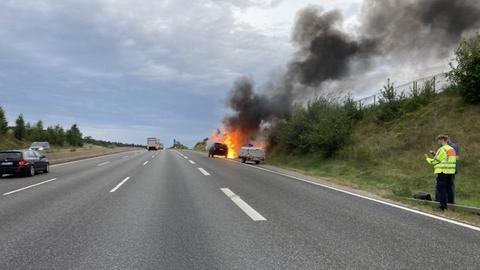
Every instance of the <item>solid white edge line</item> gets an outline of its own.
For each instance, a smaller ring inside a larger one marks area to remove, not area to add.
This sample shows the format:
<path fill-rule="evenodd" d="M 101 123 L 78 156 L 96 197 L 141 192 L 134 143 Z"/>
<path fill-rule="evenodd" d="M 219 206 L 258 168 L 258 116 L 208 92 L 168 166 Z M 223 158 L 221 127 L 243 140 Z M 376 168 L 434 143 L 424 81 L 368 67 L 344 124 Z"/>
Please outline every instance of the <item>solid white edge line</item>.
<path fill-rule="evenodd" d="M 246 214 L 254 221 L 265 221 L 268 220 L 264 217 L 249 205 L 237 195 L 234 193 L 228 188 L 221 188 L 220 190 L 229 198 Z"/>
<path fill-rule="evenodd" d="M 101 163 L 96 166 L 100 167 L 106 165 L 112 162 L 108 161 L 107 161 L 102 163 Z"/>
<path fill-rule="evenodd" d="M 261 170 L 293 179 L 304 182 L 323 187 L 329 189 L 344 193 L 349 195 L 361 198 L 382 204 L 392 207 L 400 209 L 413 213 L 421 215 L 456 225 L 467 228 L 477 231 L 480 231 L 480 227 L 475 226 L 465 223 L 446 218 L 417 210 L 406 207 L 392 203 L 387 202 L 382 200 L 376 199 L 355 193 L 344 190 L 326 185 L 304 179 L 286 174 L 263 168 L 251 165 L 244 164 L 237 162 L 242 165 Z"/>
<path fill-rule="evenodd" d="M 204 169 L 202 168 L 197 168 L 201 173 L 202 171 L 202 174 L 206 175 L 204 176 L 208 176 L 211 174 L 209 173 Z"/>
<path fill-rule="evenodd" d="M 182 156 L 186 159 L 188 159 L 188 157 L 186 156 Z"/>
<path fill-rule="evenodd" d="M 131 178 L 129 177 L 127 177 L 123 180 L 116 186 L 112 189 L 111 188 L 110 193 L 113 193 L 114 192 L 120 187 L 127 181 Z"/>
<path fill-rule="evenodd" d="M 145 161 L 143 164 L 143 166 L 144 166 L 149 163 L 149 161 Z"/>
<path fill-rule="evenodd" d="M 189 160 L 190 163 L 192 164 L 196 164 L 193 160 Z"/>
<path fill-rule="evenodd" d="M 57 180 L 57 178 L 52 178 L 54 179 L 51 179 L 41 182 L 31 185 L 15 190 L 8 192 L 4 193 L 3 196 L 5 196 L 22 191 L 33 187 L 47 183 L 53 181 Z"/>
<path fill-rule="evenodd" d="M 134 155 L 137 155 L 139 153 L 135 153 L 139 150 L 135 150 L 131 151 L 117 153 L 114 153 L 106 155 L 99 156 L 90 158 L 76 160 L 74 161 L 67 162 L 56 164 L 50 165 L 50 167 L 55 167 L 62 166 L 66 165 L 73 164 L 86 161 L 93 160 L 97 159 L 111 156 L 124 154 L 127 153 L 134 152 L 134 153 Z"/>

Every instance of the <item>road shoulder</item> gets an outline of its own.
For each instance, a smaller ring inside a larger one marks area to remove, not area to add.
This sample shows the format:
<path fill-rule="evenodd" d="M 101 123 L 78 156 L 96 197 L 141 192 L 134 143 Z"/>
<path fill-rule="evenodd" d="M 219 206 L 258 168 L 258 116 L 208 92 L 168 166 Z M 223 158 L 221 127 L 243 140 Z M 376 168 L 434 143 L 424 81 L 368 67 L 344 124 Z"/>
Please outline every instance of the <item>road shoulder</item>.
<path fill-rule="evenodd" d="M 424 213 L 437 216 L 437 217 L 449 219 L 453 221 L 460 222 L 479 227 L 480 225 L 480 215 L 469 213 L 460 210 L 450 210 L 442 212 L 431 206 L 409 200 L 405 198 L 389 196 L 384 194 L 379 194 L 349 186 L 340 184 L 334 178 L 313 176 L 297 170 L 289 169 L 266 164 L 256 165 L 259 168 L 269 170 L 293 178 L 301 179 L 335 189 L 341 190 L 350 193 L 391 204 L 423 212 Z"/>

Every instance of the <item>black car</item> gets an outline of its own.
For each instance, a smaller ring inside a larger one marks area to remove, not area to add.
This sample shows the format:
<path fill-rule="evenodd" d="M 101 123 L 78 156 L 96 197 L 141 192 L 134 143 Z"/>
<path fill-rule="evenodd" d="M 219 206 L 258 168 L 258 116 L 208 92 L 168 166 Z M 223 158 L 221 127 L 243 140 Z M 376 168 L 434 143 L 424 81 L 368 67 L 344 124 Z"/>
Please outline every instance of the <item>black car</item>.
<path fill-rule="evenodd" d="M 214 143 L 209 149 L 209 153 L 208 151 L 209 157 L 214 157 L 215 155 L 228 157 L 228 149 L 227 145 L 219 143 Z"/>
<path fill-rule="evenodd" d="M 34 176 L 37 172 L 49 173 L 49 162 L 47 158 L 43 155 L 37 152 L 38 151 L 30 150 L 18 150 L 0 151 L 0 177 L 6 174 L 21 175 Z"/>

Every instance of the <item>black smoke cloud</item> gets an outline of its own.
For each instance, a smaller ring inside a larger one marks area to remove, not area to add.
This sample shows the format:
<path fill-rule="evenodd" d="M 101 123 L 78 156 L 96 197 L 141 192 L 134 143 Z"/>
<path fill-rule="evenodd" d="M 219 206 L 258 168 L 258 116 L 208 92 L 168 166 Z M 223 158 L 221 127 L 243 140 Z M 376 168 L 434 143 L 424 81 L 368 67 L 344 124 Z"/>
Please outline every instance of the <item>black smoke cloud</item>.
<path fill-rule="evenodd" d="M 427 53 L 427 55 L 434 54 L 439 57 L 446 56 L 459 41 L 464 33 L 470 30 L 478 30 L 480 25 L 480 1 L 476 0 L 409 0 L 405 1 L 387 0 L 378 1 L 374 0 L 368 0 L 364 2 L 362 11 L 363 15 L 360 31 L 363 36 L 375 41 L 381 53 L 386 55 L 391 54 L 401 57 L 408 56 L 408 52 L 414 51 L 422 54 Z"/>
<path fill-rule="evenodd" d="M 254 84 L 250 79 L 243 77 L 236 81 L 227 98 L 227 105 L 236 113 L 225 118 L 224 123 L 228 129 L 241 131 L 253 137 L 257 135 L 263 122 L 270 122 L 288 117 L 295 102 L 306 98 L 328 81 L 340 81 L 351 74 L 352 64 L 364 64 L 368 67 L 369 62 L 375 57 L 395 59 L 416 58 L 421 65 L 422 60 L 417 56 L 430 57 L 443 57 L 448 54 L 466 32 L 478 30 L 480 25 L 480 0 L 381 0 L 364 0 L 360 25 L 355 33 L 351 34 L 341 30 L 342 16 L 338 10 L 324 11 L 319 7 L 311 6 L 299 11 L 292 35 L 292 42 L 297 50 L 288 64 L 285 72 L 280 79 L 271 80 L 261 94 L 255 93 Z"/>
<path fill-rule="evenodd" d="M 376 45 L 372 42 L 365 40 L 357 40 L 352 36 L 337 29 L 337 27 L 342 21 L 342 17 L 339 11 L 336 10 L 323 13 L 317 8 L 312 7 L 303 10 L 298 14 L 298 18 L 293 33 L 293 42 L 299 50 L 296 55 L 295 59 L 290 63 L 289 75 L 302 84 L 312 86 L 317 86 L 327 80 L 335 80 L 341 78 L 349 73 L 349 65 L 351 61 L 358 60 L 365 60 L 376 51 Z"/>

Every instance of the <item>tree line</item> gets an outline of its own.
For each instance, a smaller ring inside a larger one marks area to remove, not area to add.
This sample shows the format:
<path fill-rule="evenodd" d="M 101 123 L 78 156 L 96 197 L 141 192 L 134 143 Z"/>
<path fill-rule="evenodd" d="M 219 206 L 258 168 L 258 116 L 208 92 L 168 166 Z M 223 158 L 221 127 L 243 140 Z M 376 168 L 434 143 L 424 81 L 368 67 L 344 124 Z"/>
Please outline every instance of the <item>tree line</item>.
<path fill-rule="evenodd" d="M 59 125 L 51 126 L 44 128 L 43 121 L 40 120 L 33 124 L 25 121 L 22 113 L 18 116 L 15 122 L 15 126 L 9 127 L 3 108 L 0 105 L 0 135 L 4 135 L 10 131 L 11 131 L 16 139 L 23 141 L 46 141 L 53 145 L 62 147 L 65 146 L 82 147 L 85 143 L 107 147 L 112 147 L 116 146 L 121 147 L 142 147 L 141 145 L 129 144 L 117 142 L 113 142 L 93 139 L 94 138 L 88 136 L 84 138 L 77 124 L 73 124 L 68 130 Z"/>

